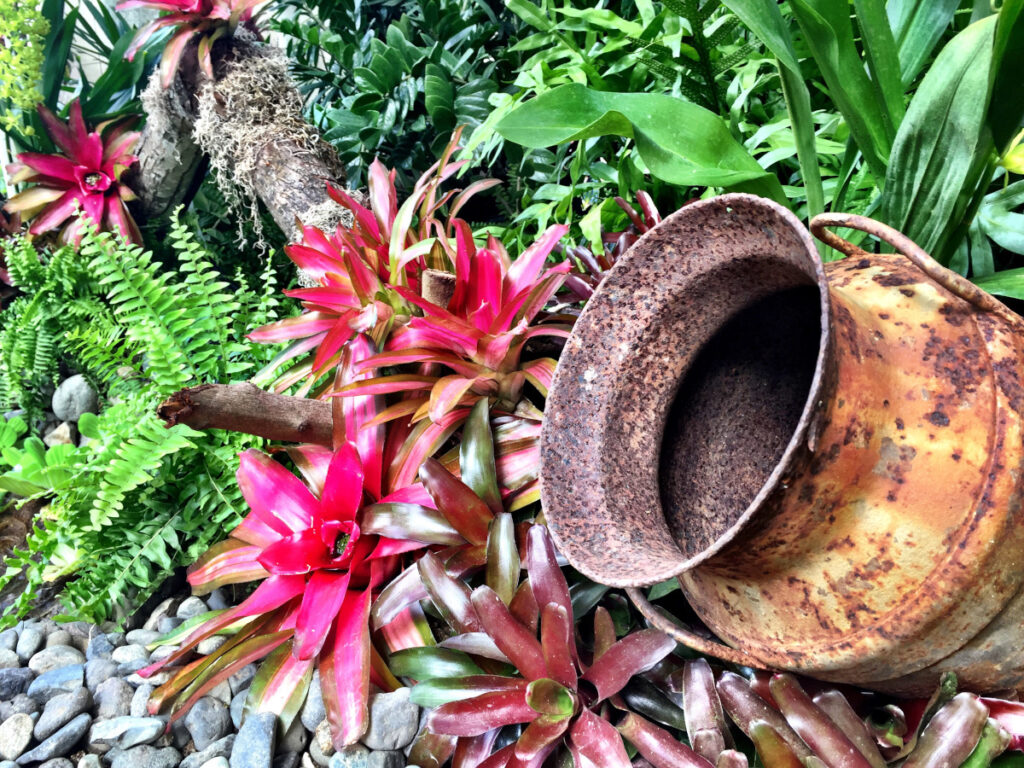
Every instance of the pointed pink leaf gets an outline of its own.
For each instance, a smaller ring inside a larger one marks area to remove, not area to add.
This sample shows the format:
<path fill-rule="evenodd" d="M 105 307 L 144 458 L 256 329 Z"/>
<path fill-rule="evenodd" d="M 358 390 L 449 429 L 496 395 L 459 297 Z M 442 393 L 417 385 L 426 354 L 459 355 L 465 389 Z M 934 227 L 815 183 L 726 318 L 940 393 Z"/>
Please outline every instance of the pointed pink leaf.
<path fill-rule="evenodd" d="M 527 534 L 526 566 L 536 603 L 541 609 L 550 602 L 561 607 L 566 612 L 570 625 L 574 623 L 572 603 L 567 583 L 558 564 L 553 544 L 544 525 L 532 525 Z"/>
<path fill-rule="evenodd" d="M 564 225 L 553 225 L 543 232 L 537 240 L 513 262 L 505 279 L 506 285 L 506 295 L 511 296 L 515 295 L 535 281 L 547 257 L 560 239 L 565 235 L 569 228 Z"/>
<path fill-rule="evenodd" d="M 370 640 L 368 620 L 371 593 L 367 590 L 347 597 L 338 616 L 332 652 L 321 656 L 321 681 L 328 679 L 332 689 L 331 694 L 324 697 L 336 749 L 341 749 L 356 742 L 365 730 L 368 716 L 367 701 L 369 692 Z"/>
<path fill-rule="evenodd" d="M 293 652 L 297 659 L 311 659 L 319 653 L 324 644 L 331 626 L 338 614 L 346 595 L 350 579 L 349 571 L 342 573 L 322 570 L 313 573 L 309 580 L 298 615 L 293 646 Z"/>
<path fill-rule="evenodd" d="M 426 458 L 420 469 L 420 475 L 424 486 L 445 518 L 472 544 L 483 544 L 487 543 L 489 526 L 494 516 L 485 502 L 466 485 L 452 475 L 436 459 Z"/>
<path fill-rule="evenodd" d="M 271 712 L 279 716 L 279 733 L 287 732 L 302 706 L 307 694 L 314 667 L 314 659 L 298 659 L 287 644 L 275 650 L 271 655 L 260 667 L 254 677 L 244 704 L 243 719 L 258 712 Z"/>
<path fill-rule="evenodd" d="M 450 576 L 439 559 L 431 553 L 425 553 L 418 562 L 420 581 L 444 620 L 459 633 L 482 631 L 483 626 L 471 601 L 471 591 L 465 583 Z"/>
<path fill-rule="evenodd" d="M 58 155 L 53 155 L 31 152 L 25 152 L 18 155 L 18 161 L 24 164 L 38 173 L 59 180 L 77 183 L 73 164 L 65 157 Z"/>
<path fill-rule="evenodd" d="M 307 312 L 272 323 L 250 332 L 247 336 L 250 340 L 262 343 L 271 343 L 306 337 L 330 330 L 337 321 L 334 317 L 320 312 Z"/>
<path fill-rule="evenodd" d="M 472 594 L 472 602 L 485 629 L 500 649 L 527 680 L 532 680 L 547 677 L 547 667 L 541 646 L 532 632 L 514 618 L 507 607 L 493 591 L 486 587 L 478 587 Z"/>
<path fill-rule="evenodd" d="M 212 547 L 189 568 L 188 581 L 195 594 L 204 594 L 224 585 L 252 581 L 266 577 L 270 574 L 256 561 L 261 547 L 248 545 L 237 539 L 230 538 Z"/>
<path fill-rule="evenodd" d="M 300 480 L 266 454 L 250 449 L 241 454 L 237 480 L 243 495 L 255 514 L 267 525 L 279 534 L 283 535 L 308 529 L 312 526 L 318 502 Z"/>

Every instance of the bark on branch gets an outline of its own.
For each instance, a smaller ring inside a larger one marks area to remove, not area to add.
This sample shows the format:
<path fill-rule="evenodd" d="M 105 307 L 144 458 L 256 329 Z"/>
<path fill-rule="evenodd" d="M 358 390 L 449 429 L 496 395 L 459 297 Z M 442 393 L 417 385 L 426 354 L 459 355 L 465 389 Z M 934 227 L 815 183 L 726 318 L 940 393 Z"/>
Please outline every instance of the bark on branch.
<path fill-rule="evenodd" d="M 333 426 L 331 402 L 268 393 L 249 383 L 231 385 L 206 384 L 176 392 L 158 408 L 158 414 L 168 427 L 181 423 L 198 430 L 221 429 L 250 434 L 270 440 L 284 442 L 311 443 L 331 447 Z"/>

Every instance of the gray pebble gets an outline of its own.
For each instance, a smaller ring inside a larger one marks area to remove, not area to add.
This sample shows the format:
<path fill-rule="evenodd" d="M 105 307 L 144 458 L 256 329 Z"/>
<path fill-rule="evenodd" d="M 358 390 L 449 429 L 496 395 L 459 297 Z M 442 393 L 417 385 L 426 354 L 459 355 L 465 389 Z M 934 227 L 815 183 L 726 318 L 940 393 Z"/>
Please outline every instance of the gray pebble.
<path fill-rule="evenodd" d="M 65 631 L 69 634 L 71 639 L 69 643 L 71 645 L 84 653 L 87 647 L 92 635 L 98 631 L 94 625 L 84 621 L 77 621 L 68 623 L 63 625 Z"/>
<path fill-rule="evenodd" d="M 196 651 L 199 655 L 208 655 L 217 650 L 227 642 L 228 637 L 219 635 L 214 635 L 204 639 L 197 644 Z"/>
<path fill-rule="evenodd" d="M 120 647 L 126 645 L 127 641 L 124 633 L 119 631 L 110 631 L 105 635 L 114 648 Z"/>
<path fill-rule="evenodd" d="M 92 697 L 87 689 L 82 687 L 73 692 L 56 696 L 47 703 L 35 725 L 34 735 L 37 740 L 42 741 L 55 733 L 74 718 L 88 711 L 92 706 Z"/>
<path fill-rule="evenodd" d="M 300 753 L 296 752 L 284 752 L 277 755 L 273 761 L 273 768 L 298 768 L 300 763 Z"/>
<path fill-rule="evenodd" d="M 143 646 L 147 646 L 159 639 L 160 633 L 154 630 L 136 629 L 129 632 L 125 635 L 127 643 Z"/>
<path fill-rule="evenodd" d="M 17 768 L 17 763 L 13 761 L 7 760 L 2 760 L 0 763 L 0 768 Z"/>
<path fill-rule="evenodd" d="M 291 724 L 283 737 L 278 744 L 278 750 L 283 753 L 300 753 L 304 751 L 310 739 L 310 735 L 297 717 Z"/>
<path fill-rule="evenodd" d="M 28 662 L 28 667 L 38 675 L 56 669 L 67 666 L 84 664 L 86 660 L 83 654 L 73 647 L 66 645 L 56 645 L 39 651 L 32 656 Z"/>
<path fill-rule="evenodd" d="M 96 634 L 89 641 L 86 651 L 86 656 L 87 660 L 100 659 L 109 659 L 115 647 L 110 641 L 105 634 Z"/>
<path fill-rule="evenodd" d="M 420 712 L 419 707 L 410 701 L 410 688 L 404 687 L 393 692 L 372 694 L 369 699 L 369 718 L 367 730 L 362 739 L 363 744 L 373 750 L 394 750 L 403 748 L 412 742 L 418 730 Z"/>
<path fill-rule="evenodd" d="M 135 690 L 130 703 L 129 710 L 129 714 L 133 717 L 144 717 L 148 715 L 148 704 L 150 696 L 155 689 L 153 685 L 148 683 L 144 683 Z"/>
<path fill-rule="evenodd" d="M 177 617 L 163 616 L 158 620 L 156 628 L 160 635 L 165 635 L 177 629 L 185 621 Z"/>
<path fill-rule="evenodd" d="M 101 764 L 99 756 L 91 753 L 85 753 L 79 760 L 77 764 L 77 768 L 101 768 Z"/>
<path fill-rule="evenodd" d="M 6 701 L 21 693 L 25 693 L 36 676 L 31 670 L 24 668 L 9 668 L 7 669 L 0 669 L 0 700 Z"/>
<path fill-rule="evenodd" d="M 73 641 L 70 632 L 64 629 L 62 629 L 50 633 L 46 638 L 45 645 L 46 648 L 57 646 L 71 646 Z"/>
<path fill-rule="evenodd" d="M 192 596 L 184 600 L 178 608 L 176 615 L 179 618 L 186 620 L 195 616 L 208 612 L 209 609 L 204 601 L 198 597 Z"/>
<path fill-rule="evenodd" d="M 0 724 L 0 758 L 7 760 L 15 760 L 20 757 L 32 740 L 33 722 L 31 716 L 24 714 L 15 714 Z"/>
<path fill-rule="evenodd" d="M 96 721 L 90 730 L 88 741 L 90 748 L 116 747 L 126 749 L 143 744 L 148 744 L 157 740 L 165 728 L 165 721 L 156 717 L 135 718 L 128 716 L 122 716 L 107 720 Z"/>
<path fill-rule="evenodd" d="M 14 629 L 7 629 L 0 633 L 0 648 L 7 650 L 14 651 L 16 650 L 18 639 L 18 632 Z"/>
<path fill-rule="evenodd" d="M 61 382 L 55 390 L 51 400 L 51 407 L 56 417 L 62 421 L 68 421 L 77 422 L 84 413 L 97 413 L 99 409 L 99 403 L 97 393 L 82 374 L 75 374 Z"/>
<path fill-rule="evenodd" d="M 74 691 L 84 685 L 84 666 L 79 664 L 53 669 L 40 675 L 33 680 L 26 691 L 27 695 L 34 699 L 42 706 L 55 696 Z"/>
<path fill-rule="evenodd" d="M 248 688 L 239 692 L 232 698 L 229 709 L 233 725 L 236 730 L 241 727 L 241 722 L 244 705 L 248 692 Z"/>
<path fill-rule="evenodd" d="M 180 649 L 180 646 L 174 645 L 168 645 L 166 646 L 160 646 L 154 649 L 150 655 L 150 662 L 154 663 L 162 660 L 172 655 Z"/>
<path fill-rule="evenodd" d="M 304 753 L 301 758 L 300 764 L 302 768 L 315 768 L 318 764 L 314 762 L 309 753 Z M 324 761 L 323 768 L 326 768 L 328 762 Z"/>
<path fill-rule="evenodd" d="M 39 768 L 75 768 L 75 765 L 68 759 L 64 757 L 58 757 L 46 761 L 39 766 Z"/>
<path fill-rule="evenodd" d="M 128 682 L 134 686 L 141 684 L 144 680 L 140 677 L 135 675 L 135 673 L 149 665 L 149 661 L 142 659 L 135 660 L 118 665 L 118 675 L 126 678 Z M 129 679 L 134 676 L 136 680 Z"/>
<path fill-rule="evenodd" d="M 0 669 L 15 668 L 20 666 L 21 662 L 15 651 L 4 648 L 0 648 Z"/>
<path fill-rule="evenodd" d="M 236 737 L 230 757 L 230 768 L 271 768 L 274 753 L 277 724 L 277 717 L 274 713 L 258 712 L 248 716 L 242 724 Z"/>
<path fill-rule="evenodd" d="M 329 768 L 368 768 L 370 751 L 361 744 L 355 744 L 335 753 L 330 759 L 329 764 Z"/>
<path fill-rule="evenodd" d="M 323 701 L 318 669 L 313 674 L 307 696 L 301 711 L 301 721 L 306 729 L 310 731 L 315 731 L 320 722 L 326 717 L 326 710 Z"/>
<path fill-rule="evenodd" d="M 107 719 L 129 715 L 134 691 L 132 687 L 122 679 L 115 677 L 111 677 L 98 685 L 95 691 L 95 699 L 97 707 L 96 716 L 100 719 Z"/>
<path fill-rule="evenodd" d="M 219 756 L 210 759 L 202 764 L 200 768 L 229 768 L 229 763 L 227 758 L 223 756 Z"/>
<path fill-rule="evenodd" d="M 143 626 L 143 629 L 156 630 L 159 622 L 161 618 L 171 615 L 173 606 L 175 602 L 175 598 L 167 598 L 159 604 L 155 608 Z"/>
<path fill-rule="evenodd" d="M 321 749 L 315 737 L 309 744 L 308 753 L 304 756 L 309 758 L 316 767 L 325 768 L 329 765 L 330 757 L 335 753 L 332 745 L 329 752 L 325 754 Z"/>
<path fill-rule="evenodd" d="M 184 721 L 197 750 L 203 750 L 227 734 L 232 725 L 227 705 L 222 702 L 205 695 L 193 705 L 185 716 Z"/>
<path fill-rule="evenodd" d="M 210 610 L 223 610 L 232 607 L 232 603 L 228 600 L 227 596 L 221 588 L 216 588 L 207 597 L 206 601 Z"/>
<path fill-rule="evenodd" d="M 37 626 L 26 626 L 20 633 L 16 647 L 16 651 L 22 663 L 27 663 L 30 658 L 41 648 L 44 640 L 44 632 Z"/>
<path fill-rule="evenodd" d="M 205 749 L 194 753 L 185 757 L 181 764 L 180 768 L 200 768 L 205 764 L 214 759 L 221 758 L 225 759 L 225 765 L 227 765 L 227 758 L 230 754 L 234 743 L 235 738 L 235 734 L 230 734 L 210 745 Z"/>
<path fill-rule="evenodd" d="M 156 673 L 144 678 L 138 674 L 131 674 L 125 678 L 128 683 L 136 688 L 145 684 L 149 684 L 158 687 L 168 681 L 171 677 L 172 673 L 169 671 L 164 671 Z"/>
<path fill-rule="evenodd" d="M 335 750 L 330 723 L 325 717 L 318 725 L 314 732 L 314 737 L 311 746 L 315 745 L 318 751 L 324 758 L 324 765 Z"/>
<path fill-rule="evenodd" d="M 181 762 L 181 753 L 173 747 L 158 748 L 148 745 L 141 745 L 130 749 L 118 750 L 116 755 L 112 759 L 110 768 L 175 768 Z"/>
<path fill-rule="evenodd" d="M 232 695 L 237 694 L 240 690 L 249 687 L 258 667 L 254 664 L 248 664 L 228 679 L 229 685 Z M 314 679 L 318 681 L 318 671 L 314 671 Z"/>
<path fill-rule="evenodd" d="M 224 680 L 217 684 L 214 688 L 209 691 L 206 695 L 222 702 L 227 706 L 229 706 L 232 700 L 232 694 L 230 686 L 226 680 Z"/>
<path fill-rule="evenodd" d="M 0 702 L 0 721 L 5 720 L 15 714 L 22 713 L 32 715 L 37 715 L 41 709 L 40 705 L 33 699 L 24 694 L 18 694 L 11 699 L 12 700 Z"/>
<path fill-rule="evenodd" d="M 404 753 L 400 750 L 394 750 L 392 751 L 374 751 L 369 754 L 367 764 L 367 768 L 404 768 L 406 763 Z"/>
<path fill-rule="evenodd" d="M 94 692 L 101 683 L 117 674 L 118 665 L 108 658 L 95 658 L 86 662 L 84 668 L 86 685 L 89 690 Z"/>
<path fill-rule="evenodd" d="M 111 659 L 118 664 L 125 664 L 139 660 L 148 661 L 149 654 L 144 646 L 136 644 L 127 644 L 123 646 L 115 648 L 111 655 Z"/>
<path fill-rule="evenodd" d="M 88 729 L 92 719 L 89 714 L 83 713 L 72 720 L 32 750 L 22 755 L 17 762 L 23 765 L 35 762 L 42 762 L 55 757 L 68 755 L 78 743 Z"/>

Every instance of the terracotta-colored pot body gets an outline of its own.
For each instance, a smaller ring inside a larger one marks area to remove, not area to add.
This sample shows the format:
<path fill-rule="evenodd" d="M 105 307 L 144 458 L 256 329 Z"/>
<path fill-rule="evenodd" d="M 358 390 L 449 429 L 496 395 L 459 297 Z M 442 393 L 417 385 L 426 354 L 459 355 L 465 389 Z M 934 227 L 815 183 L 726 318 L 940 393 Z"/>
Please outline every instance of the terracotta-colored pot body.
<path fill-rule="evenodd" d="M 824 266 L 807 231 L 786 209 L 755 196 L 727 195 L 685 207 L 648 233 L 620 260 L 582 314 L 561 359 L 549 399 L 542 443 L 542 499 L 552 533 L 571 565 L 598 581 L 615 586 L 644 586 L 677 576 L 695 612 L 733 651 L 667 623 L 632 589 L 645 614 L 681 639 L 724 658 L 904 694 L 929 694 L 945 670 L 955 671 L 964 687 L 985 692 L 1024 687 L 1024 515 L 1024 387 L 1019 379 L 1024 323 L 995 299 L 938 265 L 898 233 L 886 232 L 904 254 L 870 255 L 861 251 Z"/>

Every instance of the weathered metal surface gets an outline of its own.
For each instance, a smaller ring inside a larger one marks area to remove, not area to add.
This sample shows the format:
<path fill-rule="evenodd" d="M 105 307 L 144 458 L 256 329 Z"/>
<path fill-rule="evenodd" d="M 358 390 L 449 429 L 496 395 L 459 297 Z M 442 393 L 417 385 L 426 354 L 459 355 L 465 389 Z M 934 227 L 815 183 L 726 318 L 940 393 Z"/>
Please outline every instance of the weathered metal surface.
<path fill-rule="evenodd" d="M 1024 535 L 1021 488 L 1024 459 L 1024 390 L 1018 378 L 1023 323 L 997 301 L 936 264 L 911 244 L 899 243 L 913 256 L 857 254 L 823 268 L 808 234 L 793 216 L 773 203 L 747 195 L 729 195 L 689 206 L 648 233 L 622 258 L 585 310 L 563 355 L 549 401 L 542 445 L 542 493 L 547 517 L 558 545 L 576 568 L 605 583 L 631 587 L 677 576 L 696 612 L 717 635 L 743 653 L 737 660 L 904 693 L 927 693 L 945 669 L 953 669 L 967 688 L 994 690 L 1023 687 Z"/>

